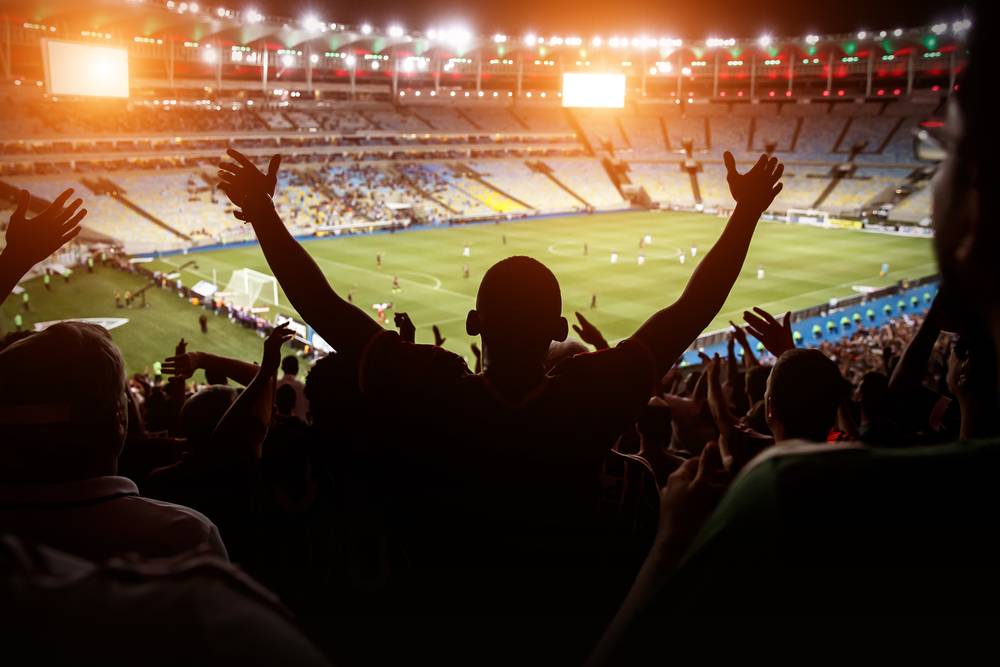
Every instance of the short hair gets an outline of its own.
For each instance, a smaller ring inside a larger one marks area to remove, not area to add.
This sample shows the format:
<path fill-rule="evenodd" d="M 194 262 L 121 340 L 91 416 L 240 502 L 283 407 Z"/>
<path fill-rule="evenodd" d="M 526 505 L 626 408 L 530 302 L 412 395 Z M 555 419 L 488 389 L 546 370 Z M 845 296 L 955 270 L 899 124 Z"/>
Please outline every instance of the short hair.
<path fill-rule="evenodd" d="M 219 422 L 239 394 L 235 388 L 223 385 L 213 385 L 203 389 L 187 399 L 181 409 L 178 419 L 177 428 L 180 435 L 188 440 L 189 444 L 195 447 L 207 443 Z"/>
<path fill-rule="evenodd" d="M 275 401 L 279 414 L 290 414 L 294 411 L 297 395 L 295 388 L 288 384 L 282 384 L 277 389 L 275 395 Z"/>
<path fill-rule="evenodd" d="M 94 324 L 64 321 L 10 344 L 0 351 L 0 428 L 3 444 L 0 448 L 0 478 L 7 482 L 47 483 L 75 479 L 76 475 L 99 474 L 94 468 L 116 461 L 124 440 L 127 417 L 126 381 L 123 358 L 107 330 Z M 113 474 L 113 470 L 107 469 L 103 474 Z"/>
<path fill-rule="evenodd" d="M 538 318 L 559 318 L 562 308 L 560 286 L 554 274 L 542 262 L 526 256 L 512 256 L 497 262 L 484 275 L 477 294 L 476 309 L 499 318 L 516 317 L 522 322 Z"/>
<path fill-rule="evenodd" d="M 835 422 L 837 410 L 849 387 L 835 363 L 820 351 L 813 349 L 794 349 L 784 352 L 774 365 L 769 378 L 770 406 L 774 415 L 781 424 L 787 438 L 801 438 L 821 442 L 825 440 Z"/>
<path fill-rule="evenodd" d="M 112 418 L 125 406 L 126 379 L 122 355 L 105 328 L 90 323 L 70 321 L 55 324 L 42 331 L 22 338 L 0 350 L 0 407 L 6 408 L 3 423 L 10 424 L 23 423 L 59 423 L 85 425 L 99 423 Z"/>
<path fill-rule="evenodd" d="M 299 368 L 299 363 L 297 357 L 293 355 L 289 355 L 284 357 L 281 363 L 281 368 L 284 374 L 297 375 Z"/>

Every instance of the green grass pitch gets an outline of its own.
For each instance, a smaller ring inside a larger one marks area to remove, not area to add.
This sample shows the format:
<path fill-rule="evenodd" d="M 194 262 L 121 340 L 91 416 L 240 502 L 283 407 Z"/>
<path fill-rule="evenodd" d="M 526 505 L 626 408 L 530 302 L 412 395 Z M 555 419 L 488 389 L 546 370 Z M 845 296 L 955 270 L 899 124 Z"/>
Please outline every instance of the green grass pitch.
<path fill-rule="evenodd" d="M 353 302 L 374 317 L 373 303 L 393 302 L 393 312 L 408 312 L 417 327 L 417 342 L 432 342 L 431 325 L 437 324 L 447 339 L 445 346 L 468 357 L 470 339 L 464 332 L 464 321 L 484 272 L 496 261 L 510 255 L 529 255 L 550 266 L 562 285 L 564 314 L 572 320 L 574 311 L 584 312 L 612 343 L 629 335 L 651 314 L 679 296 L 693 270 L 719 236 L 726 220 L 707 215 L 664 212 L 626 212 L 495 224 L 478 224 L 400 233 L 308 241 L 304 244 L 339 293 L 353 292 Z M 935 272 L 930 240 L 763 222 L 759 225 L 739 279 L 725 305 L 708 330 L 720 329 L 754 304 L 778 312 L 815 305 L 852 294 L 855 285 L 883 286 L 905 278 L 916 278 Z M 27 283 L 32 309 L 24 323 L 75 317 L 127 317 L 130 322 L 112 331 L 133 373 L 170 354 L 180 336 L 191 342 L 190 348 L 258 360 L 262 341 L 251 332 L 219 318 L 210 318 L 209 333 L 202 335 L 196 322 L 201 310 L 165 291 L 150 289 L 148 309 L 115 310 L 113 292 L 142 287 L 142 279 L 101 268 L 93 276 L 77 270 L 69 284 L 54 279 L 52 292 L 44 292 L 40 279 Z M 146 265 L 169 272 L 192 258 L 198 265 L 182 271 L 184 285 L 212 277 L 213 268 L 223 289 L 235 269 L 248 268 L 270 273 L 258 246 L 170 257 Z M 14 295 L 3 304 L 3 330 L 10 331 L 20 299 Z M 294 314 L 282 293 L 278 313 Z M 639 240 L 648 233 L 653 242 L 640 251 Z M 399 276 L 401 292 L 392 293 L 392 276 Z M 881 263 L 890 263 L 890 275 L 879 277 Z M 766 269 L 763 281 L 756 278 L 758 264 Z M 591 294 L 597 294 L 597 309 L 590 310 Z M 465 280 L 462 269 L 467 262 L 472 276 Z M 376 253 L 382 253 L 382 268 L 376 269 Z M 464 245 L 471 247 L 471 257 L 462 257 Z M 618 252 L 618 264 L 610 263 L 611 252 Z M 638 254 L 645 253 L 645 265 L 638 265 Z M 683 265 L 677 257 L 683 252 L 688 257 Z M 691 258 L 691 246 L 697 246 L 697 257 Z"/>

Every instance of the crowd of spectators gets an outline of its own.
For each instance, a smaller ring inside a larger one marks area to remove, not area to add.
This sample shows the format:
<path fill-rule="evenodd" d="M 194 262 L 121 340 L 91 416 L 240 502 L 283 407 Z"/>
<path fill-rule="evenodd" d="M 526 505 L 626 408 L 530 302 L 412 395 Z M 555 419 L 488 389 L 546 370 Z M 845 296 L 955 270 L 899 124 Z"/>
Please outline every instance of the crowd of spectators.
<path fill-rule="evenodd" d="M 11 646 L 47 658 L 163 663 L 175 655 L 227 663 L 315 665 L 328 661 L 643 663 L 684 642 L 703 615 L 747 616 L 749 622 L 773 615 L 937 614 L 991 612 L 1000 589 L 1000 541 L 995 537 L 1000 309 L 996 208 L 986 189 L 995 169 L 996 131 L 986 113 L 989 82 L 978 41 L 949 108 L 947 157 L 935 182 L 935 245 L 942 275 L 942 289 L 928 311 L 817 349 L 798 348 L 788 320 L 754 308 L 733 331 L 729 354 L 683 369 L 676 362 L 723 307 L 744 263 L 759 219 L 781 189 L 783 165 L 766 155 L 741 174 L 731 153 L 723 156 L 735 210 L 681 294 L 614 348 L 578 313 L 571 342 L 556 277 L 528 256 L 502 259 L 485 274 L 465 326 L 481 339 L 475 369 L 439 344 L 416 344 L 412 321 L 397 313 L 398 332 L 385 330 L 333 286 L 283 222 L 274 204 L 282 158 L 275 156 L 264 171 L 235 149 L 219 166 L 220 189 L 254 231 L 268 264 L 297 313 L 337 351 L 316 361 L 302 386 L 280 350 L 292 335 L 284 324 L 266 333 L 259 364 L 195 351 L 182 339 L 156 375 L 127 378 L 111 334 L 94 324 L 68 322 L 4 338 L 0 350 L 0 582 Z M 87 209 L 69 190 L 30 220 L 27 191 L 20 194 L 0 256 L 0 297 L 9 296 L 22 276 L 77 235 Z M 380 179 L 364 170 L 334 182 L 346 192 L 356 179 Z M 776 362 L 761 365 L 750 339 L 758 340 Z M 111 636 L 104 622 L 110 618 L 135 631 Z"/>

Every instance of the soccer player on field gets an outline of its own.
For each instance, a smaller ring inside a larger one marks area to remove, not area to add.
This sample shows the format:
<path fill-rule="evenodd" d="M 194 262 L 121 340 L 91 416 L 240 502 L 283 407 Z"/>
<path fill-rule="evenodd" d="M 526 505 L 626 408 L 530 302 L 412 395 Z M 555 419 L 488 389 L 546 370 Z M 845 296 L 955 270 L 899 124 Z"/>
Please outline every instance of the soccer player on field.
<path fill-rule="evenodd" d="M 377 253 L 376 256 L 376 269 L 380 269 L 382 265 L 382 257 L 381 253 Z"/>
<path fill-rule="evenodd" d="M 762 265 L 758 265 L 756 273 L 757 279 L 758 280 L 763 280 L 765 277 L 765 273 L 764 266 Z"/>
<path fill-rule="evenodd" d="M 884 262 L 881 266 L 880 273 L 880 277 L 885 277 L 889 272 L 889 264 Z"/>

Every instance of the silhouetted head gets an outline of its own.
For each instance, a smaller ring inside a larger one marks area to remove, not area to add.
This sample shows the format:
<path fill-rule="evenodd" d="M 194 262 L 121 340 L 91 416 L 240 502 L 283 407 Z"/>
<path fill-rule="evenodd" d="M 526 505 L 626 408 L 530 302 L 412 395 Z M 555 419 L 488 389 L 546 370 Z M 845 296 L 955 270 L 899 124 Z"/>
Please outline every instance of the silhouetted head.
<path fill-rule="evenodd" d="M 975 20 L 975 26 L 969 49 L 969 63 L 958 79 L 956 93 L 949 97 L 943 140 L 946 154 L 933 179 L 933 222 L 935 230 L 935 249 L 944 285 L 952 295 L 964 301 L 965 311 L 978 317 L 980 327 L 994 318 L 1000 303 L 1000 264 L 996 260 L 1000 245 L 1000 231 L 997 224 L 999 204 L 990 188 L 995 187 L 995 164 L 999 149 L 997 124 L 992 115 L 989 90 L 995 87 L 985 39 L 986 31 L 981 29 L 983 19 Z"/>
<path fill-rule="evenodd" d="M 179 434 L 185 438 L 192 449 L 197 449 L 206 445 L 219 422 L 238 395 L 238 391 L 234 388 L 223 385 L 213 385 L 203 389 L 186 400 L 179 414 L 177 427 Z"/>
<path fill-rule="evenodd" d="M 816 349 L 792 349 L 783 353 L 774 366 L 768 379 L 765 400 L 766 417 L 769 428 L 777 441 L 799 438 L 823 443 L 835 422 L 839 405 L 849 390 L 849 385 L 842 377 L 835 363 Z"/>
<path fill-rule="evenodd" d="M 315 426 L 331 430 L 342 429 L 347 425 L 356 424 L 365 403 L 359 387 L 357 363 L 344 354 L 330 353 L 318 360 L 311 368 L 306 378 L 304 392 L 307 399 L 310 419 Z"/>
<path fill-rule="evenodd" d="M 475 309 L 469 312 L 466 324 L 467 333 L 472 336 L 481 335 L 484 343 L 485 363 L 497 366 L 536 364 L 540 367 L 547 355 L 551 341 L 564 341 L 568 333 L 568 323 L 561 315 L 561 293 L 557 279 L 549 269 L 536 260 L 522 256 L 513 256 L 498 262 L 487 271 L 480 285 Z"/>
<path fill-rule="evenodd" d="M 13 342 L 0 352 L 0 483 L 54 483 L 115 474 L 127 427 L 127 387 L 122 356 L 107 330 L 96 325 L 78 322 L 64 322 Z"/>
<path fill-rule="evenodd" d="M 299 363 L 297 358 L 293 355 L 288 355 L 281 361 L 281 369 L 285 375 L 297 375 L 299 368 Z"/>

